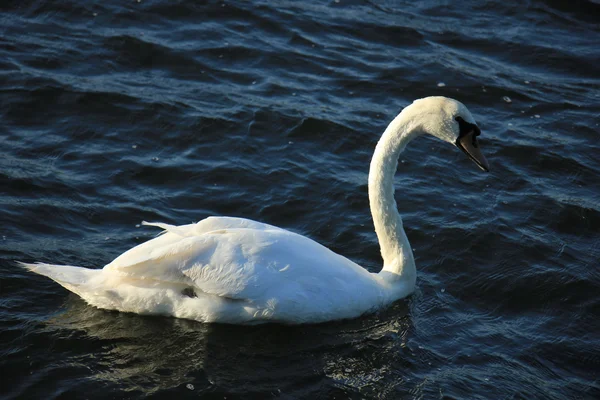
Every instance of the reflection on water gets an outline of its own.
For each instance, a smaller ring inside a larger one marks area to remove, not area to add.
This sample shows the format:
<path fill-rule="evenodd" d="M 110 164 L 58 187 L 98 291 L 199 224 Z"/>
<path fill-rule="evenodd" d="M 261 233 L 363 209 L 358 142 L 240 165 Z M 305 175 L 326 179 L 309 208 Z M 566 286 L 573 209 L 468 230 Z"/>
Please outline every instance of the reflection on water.
<path fill-rule="evenodd" d="M 378 383 L 380 391 L 382 383 L 388 380 L 390 387 L 401 382 L 390 368 L 390 358 L 403 357 L 407 334 L 411 326 L 407 302 L 400 302 L 379 314 L 353 320 L 318 325 L 296 326 L 275 325 L 241 326 L 218 324 L 205 324 L 194 321 L 159 317 L 145 317 L 132 314 L 104 311 L 90 306 L 75 296 L 70 296 L 63 313 L 57 315 L 47 321 L 47 329 L 57 335 L 63 330 L 84 332 L 82 353 L 95 346 L 94 360 L 88 360 L 88 367 L 94 370 L 91 378 L 109 382 L 124 390 L 151 394 L 158 391 L 179 387 L 202 393 L 220 393 L 231 395 L 297 393 L 305 395 L 312 390 L 321 392 L 325 382 L 329 391 L 348 393 L 353 390 L 369 391 L 369 385 Z M 73 362 L 80 363 L 88 354 L 73 355 Z"/>

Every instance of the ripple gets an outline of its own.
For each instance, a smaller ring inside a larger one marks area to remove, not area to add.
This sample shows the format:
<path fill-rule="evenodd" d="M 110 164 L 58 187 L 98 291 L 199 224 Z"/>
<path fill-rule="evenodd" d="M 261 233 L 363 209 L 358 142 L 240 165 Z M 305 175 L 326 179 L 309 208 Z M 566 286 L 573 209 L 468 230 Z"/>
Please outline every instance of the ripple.
<path fill-rule="evenodd" d="M 152 1 L 89 4 L 35 2 L 3 4 L 3 34 L 0 40 L 0 110 L 3 151 L 0 176 L 3 232 L 0 236 L 0 338 L 3 368 L 11 385 L 0 391 L 3 397 L 105 397 L 110 394 L 132 398 L 198 396 L 210 397 L 357 398 L 561 398 L 594 397 L 599 391 L 593 373 L 599 364 L 596 330 L 600 211 L 597 200 L 598 132 L 597 23 L 596 2 L 466 3 L 459 8 L 431 2 L 415 5 L 365 1 L 315 2 L 168 2 Z M 457 150 L 439 141 L 415 140 L 401 158 L 395 192 L 419 270 L 417 293 L 378 314 L 355 320 L 315 326 L 231 327 L 100 311 L 90 307 L 55 284 L 22 271 L 12 260 L 39 260 L 99 268 L 121 252 L 152 237 L 156 232 L 135 226 L 145 219 L 184 224 L 212 215 L 235 215 L 264 221 L 307 235 L 376 273 L 382 262 L 368 207 L 367 176 L 372 150 L 388 122 L 414 98 L 432 95 L 452 96 L 467 104 L 483 131 L 482 145 L 493 171 L 483 175 Z"/>

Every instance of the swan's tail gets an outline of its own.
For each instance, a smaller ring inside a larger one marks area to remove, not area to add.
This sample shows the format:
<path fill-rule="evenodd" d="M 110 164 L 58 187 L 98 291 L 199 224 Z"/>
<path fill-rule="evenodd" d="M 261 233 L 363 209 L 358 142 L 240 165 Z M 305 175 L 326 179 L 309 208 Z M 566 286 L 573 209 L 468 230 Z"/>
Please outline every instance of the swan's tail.
<path fill-rule="evenodd" d="M 62 286 L 80 296 L 87 291 L 92 281 L 100 275 L 103 270 L 95 270 L 81 267 L 62 265 L 55 265 L 43 263 L 36 263 L 34 264 L 17 262 L 23 267 L 33 272 L 50 278 L 58 283 Z"/>

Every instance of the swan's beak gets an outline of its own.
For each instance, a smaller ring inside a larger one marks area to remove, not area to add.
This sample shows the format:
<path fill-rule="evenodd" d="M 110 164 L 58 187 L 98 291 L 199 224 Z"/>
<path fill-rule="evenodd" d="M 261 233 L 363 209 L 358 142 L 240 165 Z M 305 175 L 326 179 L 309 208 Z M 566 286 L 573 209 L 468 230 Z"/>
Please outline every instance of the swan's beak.
<path fill-rule="evenodd" d="M 456 146 L 460 148 L 464 153 L 468 155 L 470 159 L 474 161 L 483 171 L 489 172 L 489 166 L 488 162 L 485 157 L 480 151 L 476 136 L 477 136 L 475 130 L 471 130 L 469 133 L 465 134 L 458 138 L 456 142 Z"/>

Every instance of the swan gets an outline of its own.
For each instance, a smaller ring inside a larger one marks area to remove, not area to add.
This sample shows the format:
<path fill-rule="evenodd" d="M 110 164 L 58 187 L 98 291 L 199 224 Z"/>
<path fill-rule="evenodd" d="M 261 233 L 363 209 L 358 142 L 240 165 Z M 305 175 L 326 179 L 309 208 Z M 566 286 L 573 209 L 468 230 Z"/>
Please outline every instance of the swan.
<path fill-rule="evenodd" d="M 394 179 L 399 155 L 410 141 L 423 134 L 430 134 L 459 148 L 483 170 L 489 172 L 489 165 L 479 148 L 477 137 L 480 131 L 468 109 L 459 101 L 443 97 L 428 97 L 417 100 L 402 110 L 386 129 L 375 148 L 368 177 L 368 195 L 376 234 L 380 245 L 383 267 L 379 273 L 371 273 L 355 263 L 306 237 L 271 225 L 241 218 L 227 217 L 209 217 L 194 224 L 175 226 L 162 223 L 143 223 L 163 229 L 162 234 L 127 251 L 101 269 L 41 263 L 20 263 L 27 269 L 50 278 L 97 308 L 150 315 L 164 315 L 207 322 L 246 324 L 274 322 L 290 324 L 313 323 L 352 318 L 372 312 L 413 293 L 416 282 L 416 269 L 413 255 L 394 197 Z"/>

